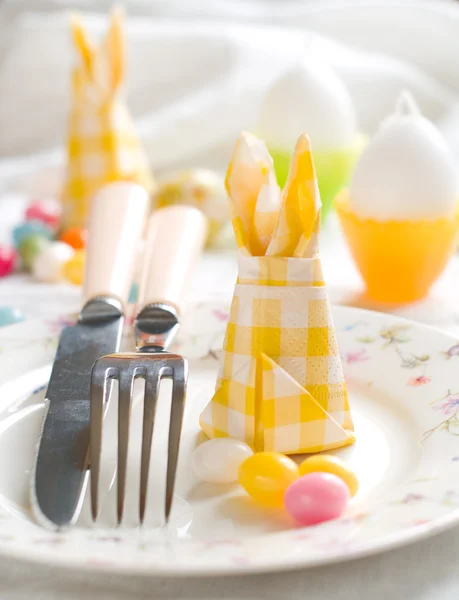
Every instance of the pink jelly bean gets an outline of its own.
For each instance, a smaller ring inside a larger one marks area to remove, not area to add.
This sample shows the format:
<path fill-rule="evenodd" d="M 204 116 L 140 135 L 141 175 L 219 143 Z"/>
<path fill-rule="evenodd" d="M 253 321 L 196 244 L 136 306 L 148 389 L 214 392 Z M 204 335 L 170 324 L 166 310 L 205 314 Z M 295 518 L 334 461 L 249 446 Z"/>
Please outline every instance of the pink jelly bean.
<path fill-rule="evenodd" d="M 14 248 L 0 246 L 0 277 L 5 277 L 13 272 L 17 263 L 18 255 Z"/>
<path fill-rule="evenodd" d="M 58 202 L 52 199 L 46 199 L 42 200 L 36 200 L 31 203 L 26 210 L 25 217 L 27 221 L 40 221 L 44 223 L 54 230 L 58 228 L 61 218 L 61 208 Z"/>
<path fill-rule="evenodd" d="M 287 512 L 300 524 L 306 526 L 316 524 L 339 517 L 344 511 L 350 499 L 349 488 L 342 479 L 335 475 L 328 473 L 314 472 L 301 477 L 291 484 L 286 491 L 284 501 Z"/>

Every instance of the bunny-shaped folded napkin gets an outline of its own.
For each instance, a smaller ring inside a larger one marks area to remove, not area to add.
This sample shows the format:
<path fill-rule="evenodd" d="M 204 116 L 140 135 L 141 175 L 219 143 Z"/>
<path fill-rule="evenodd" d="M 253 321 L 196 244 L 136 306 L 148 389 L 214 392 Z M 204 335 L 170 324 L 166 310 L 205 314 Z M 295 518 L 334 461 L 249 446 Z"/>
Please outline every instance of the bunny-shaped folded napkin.
<path fill-rule="evenodd" d="M 112 14 L 108 34 L 99 46 L 93 47 L 88 40 L 82 24 L 77 16 L 72 19 L 73 41 L 79 56 L 79 62 L 73 71 L 71 105 L 67 146 L 67 172 L 63 198 L 64 212 L 63 227 L 84 226 L 88 212 L 90 201 L 101 186 L 112 181 L 126 180 L 138 183 L 153 192 L 154 182 L 128 110 L 122 98 L 122 84 L 124 77 L 124 40 L 122 11 L 115 9 Z"/>
<path fill-rule="evenodd" d="M 233 210 L 233 225 L 239 249 L 239 273 L 232 303 L 215 394 L 201 416 L 201 427 L 209 437 L 229 436 L 243 440 L 257 451 L 276 451 L 286 453 L 312 453 L 348 445 L 355 441 L 346 387 L 318 251 L 318 236 L 321 206 L 308 138 L 304 134 L 298 140 L 285 189 L 281 193 L 276 183 L 272 160 L 263 142 L 249 134 L 243 134 L 238 141 L 228 170 L 226 183 Z"/>

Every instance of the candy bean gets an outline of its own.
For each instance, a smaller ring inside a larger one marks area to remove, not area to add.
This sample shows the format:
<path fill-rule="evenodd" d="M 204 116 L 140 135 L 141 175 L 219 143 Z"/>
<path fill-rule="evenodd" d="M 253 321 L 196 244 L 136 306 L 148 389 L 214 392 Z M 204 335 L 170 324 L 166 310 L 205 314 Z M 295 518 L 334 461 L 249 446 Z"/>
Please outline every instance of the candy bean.
<path fill-rule="evenodd" d="M 26 237 L 20 244 L 18 249 L 22 262 L 23 266 L 26 270 L 30 270 L 33 262 L 38 254 L 47 246 L 50 244 L 49 239 L 40 234 L 34 234 Z"/>
<path fill-rule="evenodd" d="M 356 475 L 352 469 L 342 460 L 332 455 L 314 455 L 304 460 L 299 467 L 300 475 L 302 476 L 314 472 L 322 472 L 331 473 L 341 478 L 348 486 L 351 496 L 354 496 L 357 492 L 359 487 L 359 483 Z"/>
<path fill-rule="evenodd" d="M 42 282 L 55 283 L 63 280 L 63 266 L 71 259 L 75 252 L 70 246 L 62 242 L 52 242 L 37 255 L 32 265 L 32 272 L 35 279 Z"/>
<path fill-rule="evenodd" d="M 344 511 L 350 499 L 349 489 L 342 479 L 331 473 L 311 473 L 301 477 L 289 486 L 285 493 L 285 507 L 290 516 L 302 525 L 313 525 L 339 517 Z"/>
<path fill-rule="evenodd" d="M 24 316 L 20 309 L 14 307 L 8 306 L 0 306 L 0 327 L 2 327 L 20 322 L 24 320 Z"/>
<path fill-rule="evenodd" d="M 66 279 L 72 283 L 77 285 L 81 285 L 83 281 L 84 270 L 85 256 L 85 250 L 77 250 L 71 259 L 63 265 L 63 274 Z"/>
<path fill-rule="evenodd" d="M 249 457 L 253 455 L 252 449 L 245 443 L 231 438 L 216 438 L 203 443 L 194 450 L 192 457 L 192 468 L 196 476 L 200 479 L 204 481 L 216 483 L 231 483 L 237 481 L 239 468 L 244 461 Z"/>
<path fill-rule="evenodd" d="M 13 272 L 17 264 L 18 260 L 18 255 L 15 249 L 10 247 L 5 247 L 1 246 L 0 249 L 0 277 L 5 277 Z"/>
<path fill-rule="evenodd" d="M 138 291 L 139 287 L 138 283 L 134 282 L 131 286 L 128 301 L 129 303 L 133 303 L 137 302 L 138 296 Z"/>
<path fill-rule="evenodd" d="M 40 221 L 44 223 L 53 230 L 57 229 L 61 220 L 62 210 L 58 201 L 53 199 L 45 199 L 41 200 L 36 200 L 30 204 L 26 211 L 25 215 L 26 221 L 32 221 L 30 220 Z"/>
<path fill-rule="evenodd" d="M 12 234 L 14 244 L 18 249 L 25 240 L 29 237 L 33 235 L 40 235 L 48 239 L 53 239 L 53 233 L 52 229 L 41 221 L 34 220 L 32 221 L 28 221 L 22 224 L 17 226 L 13 229 Z"/>
<path fill-rule="evenodd" d="M 86 245 L 86 230 L 81 228 L 72 228 L 65 231 L 60 235 L 59 240 L 69 245 L 76 250 L 84 249 Z"/>
<path fill-rule="evenodd" d="M 282 454 L 273 452 L 264 452 L 255 454 L 244 461 L 239 468 L 238 478 L 239 482 L 253 499 L 257 502 L 263 505 L 273 507 L 281 507 L 284 502 L 284 495 L 287 488 L 291 484 L 298 478 L 299 474 L 298 468 L 294 461 Z"/>

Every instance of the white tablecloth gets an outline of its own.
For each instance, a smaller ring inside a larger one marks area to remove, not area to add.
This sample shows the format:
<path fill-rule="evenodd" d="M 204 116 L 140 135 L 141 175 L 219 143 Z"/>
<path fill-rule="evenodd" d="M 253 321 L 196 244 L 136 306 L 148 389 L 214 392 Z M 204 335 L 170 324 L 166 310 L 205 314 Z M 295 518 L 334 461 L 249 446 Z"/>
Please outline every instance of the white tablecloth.
<path fill-rule="evenodd" d="M 376 556 L 331 566 L 288 573 L 255 576 L 193 579 L 170 578 L 126 577 L 80 573 L 48 567 L 27 565 L 2 559 L 0 567 L 0 597 L 4 600 L 110 600 L 152 599 L 157 600 L 352 600 L 455 600 L 459 597 L 459 572 L 457 558 L 459 554 L 459 527 L 449 532 L 411 546 Z"/>

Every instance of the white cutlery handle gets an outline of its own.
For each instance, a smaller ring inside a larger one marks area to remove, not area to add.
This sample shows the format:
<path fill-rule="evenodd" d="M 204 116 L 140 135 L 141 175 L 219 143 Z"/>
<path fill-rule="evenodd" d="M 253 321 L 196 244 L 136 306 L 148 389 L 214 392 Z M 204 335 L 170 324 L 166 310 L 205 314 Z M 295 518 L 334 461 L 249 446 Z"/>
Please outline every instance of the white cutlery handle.
<path fill-rule="evenodd" d="M 115 182 L 104 187 L 97 193 L 91 203 L 88 228 L 88 239 L 83 287 L 83 299 L 84 303 L 99 295 L 108 295 L 117 299 L 126 306 L 132 280 L 138 242 L 144 230 L 145 222 L 149 206 L 149 195 L 143 187 L 129 182 Z"/>
<path fill-rule="evenodd" d="M 184 300 L 184 293 L 191 280 L 196 264 L 205 242 L 207 230 L 207 221 L 202 212 L 192 206 L 178 205 L 159 209 L 151 216 L 149 221 L 144 266 L 140 283 L 138 306 L 139 310 L 152 303 L 164 303 L 172 306 L 177 310 L 179 315 L 183 312 Z"/>

